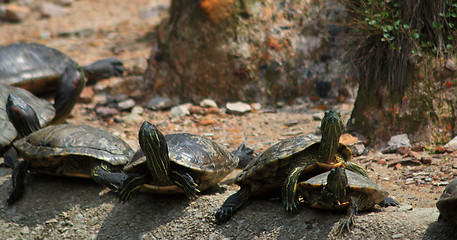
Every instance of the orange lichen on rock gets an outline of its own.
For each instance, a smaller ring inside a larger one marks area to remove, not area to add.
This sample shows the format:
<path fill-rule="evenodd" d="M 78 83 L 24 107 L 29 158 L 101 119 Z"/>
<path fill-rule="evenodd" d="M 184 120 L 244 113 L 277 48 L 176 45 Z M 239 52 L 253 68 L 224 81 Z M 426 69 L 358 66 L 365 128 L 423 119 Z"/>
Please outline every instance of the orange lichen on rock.
<path fill-rule="evenodd" d="M 226 19 L 232 14 L 233 10 L 233 0 L 202 0 L 200 4 L 200 9 L 206 16 L 210 21 L 214 23 L 218 23 Z"/>

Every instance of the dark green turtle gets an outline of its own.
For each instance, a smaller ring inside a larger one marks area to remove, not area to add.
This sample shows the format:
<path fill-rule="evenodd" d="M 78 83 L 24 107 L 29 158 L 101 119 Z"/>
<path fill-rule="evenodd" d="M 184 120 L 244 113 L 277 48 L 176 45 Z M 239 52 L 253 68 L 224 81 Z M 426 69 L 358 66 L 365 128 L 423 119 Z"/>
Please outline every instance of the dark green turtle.
<path fill-rule="evenodd" d="M 447 185 L 439 199 L 436 203 L 436 205 L 440 213 L 439 220 L 445 219 L 446 220 L 452 222 L 452 223 L 457 225 L 457 179 L 454 179 Z"/>
<path fill-rule="evenodd" d="M 28 170 L 33 172 L 64 176 L 91 177 L 97 182 L 117 191 L 128 175 L 120 172 L 133 154 L 131 147 L 121 139 L 104 130 L 85 125 L 79 125 L 63 124 L 50 126 L 40 129 L 37 117 L 33 109 L 18 97 L 10 97 L 6 107 L 9 118 L 20 133 L 24 134 L 24 137 L 13 142 L 14 148 L 24 160 L 19 162 L 11 152 L 5 153 L 5 160 L 13 169 L 12 179 L 13 183 L 13 189 L 8 199 L 8 204 L 12 204 L 23 195 L 24 187 L 24 179 Z"/>
<path fill-rule="evenodd" d="M 49 91 L 55 89 L 64 72 L 72 70 L 72 76 L 81 70 L 85 76 L 89 81 L 103 79 L 112 76 L 121 76 L 124 70 L 123 64 L 120 60 L 112 58 L 98 61 L 90 65 L 79 68 L 77 63 L 67 56 L 58 50 L 40 44 L 32 43 L 18 43 L 0 47 L 0 83 L 18 87 L 26 89 L 31 92 L 37 94 Z"/>
<path fill-rule="evenodd" d="M 0 134 L 0 153 L 4 152 L 6 147 L 16 138 L 17 132 L 9 120 L 6 111 L 6 106 L 9 94 L 10 95 L 16 96 L 21 99 L 32 108 L 36 112 L 39 119 L 40 126 L 44 127 L 50 124 L 59 124 L 65 122 L 65 120 L 71 112 L 85 85 L 85 80 L 79 71 L 74 72 L 70 65 L 64 72 L 56 90 L 54 100 L 54 104 L 39 98 L 24 89 L 11 86 L 0 83 L 0 126 L 3 129 Z"/>
<path fill-rule="evenodd" d="M 342 234 L 344 230 L 349 230 L 353 223 L 358 211 L 368 210 L 372 208 L 377 204 L 384 206 L 382 203 L 389 193 L 379 187 L 367 177 L 351 171 L 348 171 L 341 167 L 338 167 L 299 183 L 297 192 L 302 195 L 306 203 L 315 208 L 330 210 L 348 210 L 347 216 L 339 223 L 337 231 L 338 235 Z M 390 205 L 399 205 L 394 199 L 389 199 L 397 204 Z"/>
<path fill-rule="evenodd" d="M 281 189 L 282 202 L 287 212 L 293 212 L 297 210 L 299 206 L 299 202 L 296 190 L 297 182 L 311 177 L 341 165 L 361 174 L 367 176 L 366 170 L 354 163 L 350 162 L 352 154 L 349 148 L 343 144 L 339 144 L 339 139 L 343 131 L 343 123 L 339 112 L 334 110 L 326 112 L 321 124 L 321 128 L 322 138 L 312 134 L 301 135 L 287 139 L 272 146 L 257 156 L 235 179 L 235 183 L 240 186 L 240 190 L 228 198 L 217 212 L 215 216 L 217 224 L 228 220 L 237 209 L 241 207 L 248 198 L 253 197 L 257 197 L 278 196 Z"/>
<path fill-rule="evenodd" d="M 129 178 L 125 181 L 119 195 L 121 201 L 126 201 L 130 199 L 132 193 L 140 188 L 157 193 L 183 193 L 190 198 L 195 198 L 197 193 L 211 187 L 215 186 L 237 166 L 241 160 L 242 163 L 250 160 L 253 150 L 241 145 L 237 150 L 232 153 L 227 151 L 226 149 L 210 139 L 203 137 L 186 133 L 170 134 L 164 136 L 155 126 L 148 122 L 144 121 L 139 131 L 139 141 L 141 148 L 124 168 L 124 172 L 130 174 Z"/>

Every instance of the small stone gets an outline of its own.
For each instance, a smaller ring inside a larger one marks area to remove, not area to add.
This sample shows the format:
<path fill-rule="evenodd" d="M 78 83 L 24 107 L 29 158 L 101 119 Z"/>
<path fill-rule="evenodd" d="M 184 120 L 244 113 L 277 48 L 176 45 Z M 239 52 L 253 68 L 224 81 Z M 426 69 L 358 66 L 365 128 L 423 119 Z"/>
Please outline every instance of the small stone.
<path fill-rule="evenodd" d="M 254 111 L 258 111 L 262 109 L 262 105 L 259 103 L 253 103 L 252 102 L 251 107 Z"/>
<path fill-rule="evenodd" d="M 132 109 L 135 105 L 136 104 L 134 100 L 132 99 L 127 99 L 122 101 L 117 104 L 121 111 L 122 110 L 127 110 Z"/>
<path fill-rule="evenodd" d="M 26 18 L 27 18 L 31 11 L 28 7 L 18 5 L 14 4 L 8 4 L 4 10 L 3 16 L 1 16 L 4 21 L 15 23 L 21 22 Z"/>
<path fill-rule="evenodd" d="M 28 235 L 30 232 L 30 230 L 28 226 L 24 226 L 21 230 L 20 233 L 23 235 Z"/>
<path fill-rule="evenodd" d="M 291 127 L 294 126 L 298 124 L 298 120 L 294 120 L 290 121 L 283 124 L 287 127 Z"/>
<path fill-rule="evenodd" d="M 205 109 L 203 107 L 199 106 L 192 106 L 189 108 L 189 112 L 192 114 L 196 114 L 201 115 L 205 114 Z"/>
<path fill-rule="evenodd" d="M 443 146 L 449 151 L 453 152 L 457 150 L 457 136 L 455 137 L 450 141 Z"/>
<path fill-rule="evenodd" d="M 46 18 L 58 16 L 62 16 L 66 14 L 67 14 L 67 10 L 61 6 L 57 5 L 53 3 L 47 2 L 43 2 L 40 7 L 40 11 L 41 17 Z"/>
<path fill-rule="evenodd" d="M 315 113 L 313 114 L 312 115 L 312 119 L 315 121 L 321 121 L 324 116 L 324 113 Z"/>
<path fill-rule="evenodd" d="M 432 162 L 432 158 L 429 156 L 422 156 L 420 159 L 420 161 L 424 164 L 431 164 Z"/>
<path fill-rule="evenodd" d="M 226 106 L 227 112 L 230 113 L 238 115 L 241 115 L 251 111 L 252 109 L 250 105 L 242 102 L 236 102 L 234 103 L 227 103 Z"/>
<path fill-rule="evenodd" d="M 88 86 L 84 88 L 80 95 L 78 102 L 83 103 L 91 103 L 94 98 L 94 93 L 93 88 L 92 86 Z"/>
<path fill-rule="evenodd" d="M 364 144 L 361 143 L 355 144 L 351 146 L 348 147 L 351 149 L 353 155 L 355 156 L 359 156 L 363 154 L 365 150 L 366 149 Z"/>
<path fill-rule="evenodd" d="M 214 100 L 210 99 L 205 99 L 200 102 L 200 106 L 206 108 L 217 108 L 218 106 L 216 102 Z"/>
<path fill-rule="evenodd" d="M 413 178 L 408 178 L 405 180 L 405 184 L 408 185 L 414 184 L 415 182 Z"/>
<path fill-rule="evenodd" d="M 413 209 L 412 205 L 406 203 L 406 204 L 401 205 L 398 209 L 398 211 L 403 212 L 409 211 L 413 210 Z"/>
<path fill-rule="evenodd" d="M 102 118 L 107 118 L 116 115 L 120 114 L 119 113 L 117 109 L 110 107 L 98 107 L 96 110 L 97 117 L 98 116 Z"/>
<path fill-rule="evenodd" d="M 401 233 L 397 234 L 396 234 L 391 237 L 394 239 L 400 239 L 404 238 L 405 235 Z"/>
<path fill-rule="evenodd" d="M 153 110 L 163 110 L 168 109 L 175 105 L 175 101 L 171 100 L 170 98 L 162 97 L 155 97 L 151 99 L 150 99 L 148 103 L 147 102 L 147 107 Z"/>
<path fill-rule="evenodd" d="M 392 136 L 387 145 L 389 145 L 388 146 L 380 152 L 385 153 L 394 153 L 396 152 L 398 148 L 402 147 L 411 148 L 410 140 L 409 139 L 407 135 L 408 134 L 402 134 L 398 135 Z"/>
<path fill-rule="evenodd" d="M 190 114 L 190 112 L 189 110 L 192 105 L 191 103 L 187 103 L 185 104 L 179 105 L 172 108 L 171 109 L 171 113 L 170 118 L 173 119 L 179 119 L 185 116 Z"/>

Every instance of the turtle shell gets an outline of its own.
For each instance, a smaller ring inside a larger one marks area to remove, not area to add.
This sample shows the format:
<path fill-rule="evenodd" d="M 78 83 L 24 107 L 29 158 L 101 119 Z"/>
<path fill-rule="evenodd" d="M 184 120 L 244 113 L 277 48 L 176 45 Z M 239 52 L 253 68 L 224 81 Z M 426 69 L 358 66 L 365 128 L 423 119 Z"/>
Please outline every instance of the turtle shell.
<path fill-rule="evenodd" d="M 50 90 L 49 88 L 57 85 L 58 80 L 64 71 L 66 66 L 70 64 L 77 64 L 73 60 L 58 50 L 40 44 L 32 43 L 18 43 L 0 47 L 0 83 L 20 87 L 28 90 L 34 93 L 42 93 Z"/>
<path fill-rule="evenodd" d="M 440 212 L 441 216 L 445 218 L 445 219 L 454 223 L 455 224 L 457 224 L 457 179 L 454 179 L 448 184 L 444 190 L 443 194 L 440 197 L 436 204 L 437 207 Z"/>
<path fill-rule="evenodd" d="M 164 135 L 168 145 L 169 157 L 172 164 L 170 168 L 174 167 L 185 168 L 198 184 L 201 191 L 216 185 L 236 167 L 239 161 L 239 158 L 215 142 L 207 138 L 186 133 Z M 124 168 L 124 172 L 129 173 L 147 172 L 146 159 L 144 152 L 140 149 L 135 154 L 130 161 Z M 152 183 L 143 185 L 143 190 L 159 193 L 182 193 L 182 190 L 176 186 L 168 183 Z"/>
<path fill-rule="evenodd" d="M 15 128 L 10 122 L 7 115 L 6 109 L 6 105 L 7 99 L 9 94 L 14 94 L 18 96 L 33 108 L 37 114 L 41 126 L 46 126 L 53 118 L 55 114 L 55 111 L 51 103 L 45 100 L 41 99 L 37 97 L 31 93 L 23 89 L 10 86 L 2 84 L 0 84 L 0 127 L 2 130 L 0 134 L 0 150 L 11 143 L 11 141 L 15 139 L 17 135 L 17 132 Z"/>
<path fill-rule="evenodd" d="M 250 162 L 236 178 L 235 183 L 239 185 L 254 183 L 262 185 L 262 188 L 258 190 L 258 193 L 253 193 L 254 195 L 263 193 L 264 192 L 278 192 L 269 190 L 281 188 L 283 182 L 288 175 L 290 170 L 289 166 L 292 160 L 308 154 L 316 154 L 319 150 L 321 137 L 314 134 L 304 134 L 284 140 L 275 144 L 258 155 L 254 160 Z M 351 160 L 352 154 L 350 150 L 344 145 L 340 144 L 337 154 L 341 154 L 343 159 L 347 161 Z M 306 179 L 321 173 L 316 169 L 311 169 L 311 168 L 303 172 L 300 179 Z"/>
<path fill-rule="evenodd" d="M 90 126 L 83 125 L 60 124 L 47 127 L 39 130 L 26 137 L 14 142 L 14 146 L 27 163 L 30 170 L 49 174 L 73 176 L 89 177 L 89 170 L 96 161 L 102 161 L 120 169 L 126 164 L 133 153 L 133 151 L 129 145 L 121 139 L 107 131 Z"/>
<path fill-rule="evenodd" d="M 375 205 L 383 200 L 388 194 L 387 192 L 379 187 L 368 178 L 349 170 L 344 170 L 346 174 L 348 182 L 348 186 L 346 190 L 347 199 L 345 199 L 338 205 L 333 206 L 318 204 L 311 205 L 312 207 L 333 210 L 346 210 L 350 205 L 350 200 L 349 196 L 357 196 L 358 204 L 358 210 L 366 210 L 371 208 Z M 326 184 L 329 171 L 327 171 L 298 184 L 298 192 L 303 195 L 304 200 L 312 203 L 312 199 L 317 199 L 320 195 Z"/>

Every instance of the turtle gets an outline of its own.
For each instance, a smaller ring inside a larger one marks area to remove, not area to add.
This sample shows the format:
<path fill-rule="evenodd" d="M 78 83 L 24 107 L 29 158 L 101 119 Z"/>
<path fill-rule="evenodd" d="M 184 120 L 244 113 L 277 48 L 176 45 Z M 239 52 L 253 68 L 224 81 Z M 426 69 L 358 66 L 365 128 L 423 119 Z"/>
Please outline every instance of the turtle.
<path fill-rule="evenodd" d="M 188 198 L 193 199 L 197 197 L 196 193 L 217 185 L 223 178 L 233 171 L 239 162 L 246 162 L 252 158 L 253 150 L 247 147 L 243 144 L 236 150 L 231 153 L 214 141 L 204 137 L 187 133 L 180 133 L 163 135 L 156 126 L 145 120 L 139 130 L 139 138 L 140 148 L 129 162 L 124 168 L 124 172 L 130 175 L 125 181 L 119 193 L 120 201 L 128 201 L 136 190 L 140 189 L 156 193 L 164 194 L 169 193 L 184 193 Z"/>
<path fill-rule="evenodd" d="M 0 47 L 0 83 L 23 88 L 35 94 L 40 94 L 55 89 L 59 80 L 65 71 L 72 70 L 74 75 L 81 71 L 88 81 L 95 81 L 113 76 L 121 76 L 124 70 L 123 62 L 115 58 L 103 59 L 86 66 L 79 67 L 77 63 L 59 50 L 37 43 L 16 43 Z"/>
<path fill-rule="evenodd" d="M 337 229 L 337 234 L 340 235 L 346 230 L 350 230 L 358 211 L 364 211 L 372 208 L 377 204 L 384 207 L 400 204 L 393 199 L 389 198 L 391 202 L 396 204 L 385 205 L 383 203 L 389 194 L 384 190 L 378 186 L 367 177 L 362 175 L 345 169 L 340 166 L 329 171 L 320 174 L 305 181 L 299 183 L 297 191 L 303 198 L 308 205 L 314 208 L 330 210 L 347 210 L 347 216 L 341 220 Z"/>
<path fill-rule="evenodd" d="M 439 199 L 436 203 L 436 205 L 440 213 L 438 220 L 446 220 L 452 222 L 453 224 L 457 224 L 457 179 L 454 179 L 447 185 Z"/>
<path fill-rule="evenodd" d="M 326 112 L 321 122 L 321 129 L 322 137 L 312 134 L 303 134 L 287 139 L 275 144 L 258 155 L 250 162 L 236 178 L 234 182 L 241 187 L 239 191 L 228 197 L 221 207 L 215 214 L 216 223 L 220 224 L 226 221 L 251 197 L 276 197 L 281 191 L 282 202 L 287 212 L 292 213 L 299 209 L 299 201 L 296 192 L 297 181 L 307 179 L 320 173 L 342 165 L 367 177 L 366 171 L 360 166 L 350 161 L 352 158 L 352 152 L 346 145 L 339 143 L 339 139 L 344 127 L 339 111 L 335 110 L 331 110 Z"/>
<path fill-rule="evenodd" d="M 131 157 L 134 152 L 130 146 L 120 138 L 105 130 L 86 125 L 61 124 L 48 126 L 40 129 L 38 119 L 33 109 L 19 98 L 9 98 L 6 108 L 10 119 L 19 132 L 23 132 L 26 136 L 11 143 L 23 161 L 19 161 L 14 154 L 5 153 L 5 160 L 13 169 L 12 179 L 13 189 L 7 201 L 9 205 L 15 203 L 24 193 L 24 179 L 28 170 L 33 172 L 61 176 L 89 177 L 113 190 L 117 190 L 128 176 L 121 172 L 123 167 Z"/>
<path fill-rule="evenodd" d="M 40 126 L 44 127 L 51 124 L 58 124 L 63 123 L 71 112 L 85 85 L 85 80 L 79 71 L 73 71 L 73 66 L 68 66 L 64 71 L 61 79 L 58 84 L 54 99 L 54 104 L 38 97 L 24 89 L 0 83 L 0 126 L 3 130 L 0 134 L 0 153 L 3 153 L 8 145 L 18 136 L 17 131 L 9 120 L 6 111 L 6 105 L 10 95 L 21 99 L 31 107 L 36 112 L 39 119 Z"/>

